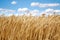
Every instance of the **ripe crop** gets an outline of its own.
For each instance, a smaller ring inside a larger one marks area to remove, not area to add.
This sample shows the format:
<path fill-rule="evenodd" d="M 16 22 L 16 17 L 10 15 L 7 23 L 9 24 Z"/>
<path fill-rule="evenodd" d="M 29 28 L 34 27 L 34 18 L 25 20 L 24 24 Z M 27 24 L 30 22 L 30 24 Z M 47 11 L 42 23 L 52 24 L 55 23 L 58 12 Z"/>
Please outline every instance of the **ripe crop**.
<path fill-rule="evenodd" d="M 19 16 L 15 16 L 14 15 L 10 16 L 6 17 L 8 16 L 0 16 L 0 40 L 60 40 L 60 15 L 56 15 L 46 16 L 24 16 L 26 15 Z"/>

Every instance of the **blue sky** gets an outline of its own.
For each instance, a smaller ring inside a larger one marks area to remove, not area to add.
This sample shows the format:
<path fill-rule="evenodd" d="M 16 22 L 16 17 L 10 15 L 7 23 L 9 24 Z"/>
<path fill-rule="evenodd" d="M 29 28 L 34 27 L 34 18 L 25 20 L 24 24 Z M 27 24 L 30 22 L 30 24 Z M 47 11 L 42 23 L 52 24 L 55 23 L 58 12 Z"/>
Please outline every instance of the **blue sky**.
<path fill-rule="evenodd" d="M 16 10 L 17 11 L 19 8 L 23 9 L 23 8 L 28 8 L 26 10 L 29 9 L 29 12 L 30 10 L 39 10 L 41 12 L 47 10 L 47 9 L 60 10 L 60 0 L 0 0 L 0 8 L 5 9 L 5 10 L 8 9 L 8 10 Z M 43 5 L 45 5 L 44 7 Z M 53 6 L 52 5 L 53 4 Z M 39 5 L 38 4 L 39 4 Z M 43 6 L 43 7 L 42 6 Z"/>

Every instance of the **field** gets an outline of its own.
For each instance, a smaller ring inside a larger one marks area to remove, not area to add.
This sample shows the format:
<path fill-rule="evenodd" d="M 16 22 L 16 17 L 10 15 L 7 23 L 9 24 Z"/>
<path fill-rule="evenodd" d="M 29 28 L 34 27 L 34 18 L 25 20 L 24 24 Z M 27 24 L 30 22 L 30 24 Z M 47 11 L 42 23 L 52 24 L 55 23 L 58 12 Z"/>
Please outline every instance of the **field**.
<path fill-rule="evenodd" d="M 0 40 L 60 40 L 60 15 L 54 15 L 44 16 L 46 15 L 38 16 L 24 16 L 26 15 L 19 16 L 15 16 L 14 15 L 10 16 L 6 17 L 8 16 L 0 16 Z"/>

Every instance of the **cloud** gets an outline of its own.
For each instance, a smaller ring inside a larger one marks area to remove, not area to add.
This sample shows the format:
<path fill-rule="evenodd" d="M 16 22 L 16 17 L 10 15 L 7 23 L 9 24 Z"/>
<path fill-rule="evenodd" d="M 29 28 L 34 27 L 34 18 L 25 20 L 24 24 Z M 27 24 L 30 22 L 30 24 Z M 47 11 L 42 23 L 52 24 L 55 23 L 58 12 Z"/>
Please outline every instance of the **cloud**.
<path fill-rule="evenodd" d="M 23 13 L 28 16 L 31 14 L 33 16 L 34 16 L 39 13 L 39 10 L 31 10 L 27 8 L 18 8 L 18 10 L 17 10 L 19 14 L 23 14 Z"/>
<path fill-rule="evenodd" d="M 13 15 L 18 16 L 18 14 L 9 14 L 5 16 L 9 16 Z"/>
<path fill-rule="evenodd" d="M 39 10 L 31 10 L 30 12 L 32 16 L 36 16 L 39 12 Z"/>
<path fill-rule="evenodd" d="M 0 12 L 14 12 L 14 10 L 4 9 L 0 9 Z"/>
<path fill-rule="evenodd" d="M 60 10 L 56 10 L 53 12 L 60 12 Z"/>
<path fill-rule="evenodd" d="M 18 8 L 17 11 L 18 14 L 21 15 L 25 15 L 29 16 L 29 14 L 30 10 L 27 8 Z"/>
<path fill-rule="evenodd" d="M 35 13 L 39 13 L 39 10 L 33 10 L 30 12 Z"/>
<path fill-rule="evenodd" d="M 16 10 L 7 9 L 1 8 L 0 9 L 0 15 L 4 14 L 6 16 L 10 16 L 14 14 L 16 15 L 15 12 L 16 14 Z"/>
<path fill-rule="evenodd" d="M 1 8 L 0 7 L 0 11 L 5 9 Z"/>
<path fill-rule="evenodd" d="M 29 15 L 33 16 L 37 16 L 37 15 L 39 12 L 39 10 L 29 10 L 29 13 L 24 14 L 27 16 L 31 16 Z"/>
<path fill-rule="evenodd" d="M 28 12 L 30 10 L 27 8 L 18 8 L 18 12 Z"/>
<path fill-rule="evenodd" d="M 36 2 L 32 2 L 31 5 L 32 6 L 39 6 L 40 3 Z"/>
<path fill-rule="evenodd" d="M 16 1 L 12 1 L 12 2 L 10 3 L 14 5 L 18 3 Z"/>
<path fill-rule="evenodd" d="M 60 14 L 60 10 L 56 10 L 49 8 L 44 11 L 40 13 L 40 15 L 43 14 L 49 15 L 53 15 L 55 13 L 56 14 Z"/>
<path fill-rule="evenodd" d="M 40 13 L 42 14 L 51 15 L 52 15 L 54 11 L 54 9 L 49 8 L 44 11 Z"/>
<path fill-rule="evenodd" d="M 52 9 L 48 8 L 50 9 L 46 9 L 45 12 L 60 12 L 60 10 L 56 10 Z"/>
<path fill-rule="evenodd" d="M 2 12 L 6 10 L 2 8 L 1 9 L 0 7 L 0 12 Z"/>
<path fill-rule="evenodd" d="M 17 15 L 21 15 L 19 16 L 26 14 L 24 15 L 29 16 L 31 13 L 32 16 L 36 16 L 39 12 L 39 10 L 30 10 L 27 8 L 18 8 L 17 11 L 15 10 L 8 9 L 0 8 L 0 13 L 2 14 L 3 13 L 7 15 L 8 16 L 13 15 L 13 14 L 17 16 Z"/>
<path fill-rule="evenodd" d="M 46 13 L 54 11 L 54 9 L 51 9 L 49 8 L 44 11 L 46 12 L 48 12 Z"/>
<path fill-rule="evenodd" d="M 41 12 L 38 10 L 37 9 L 31 10 L 27 8 L 18 8 L 17 12 L 16 10 L 7 9 L 1 8 L 0 9 L 0 14 L 4 14 L 3 13 L 7 16 L 13 15 L 14 14 L 16 16 L 20 15 L 20 16 L 25 14 L 27 16 L 31 16 L 29 15 L 35 16 L 44 14 L 49 15 L 53 15 L 55 11 L 56 14 L 59 14 L 60 12 L 60 10 L 56 10 L 49 8 Z"/>
<path fill-rule="evenodd" d="M 49 7 L 60 6 L 60 4 L 58 3 L 51 3 L 47 4 L 49 3 L 45 4 L 36 2 L 32 2 L 31 5 L 32 6 L 43 7 Z"/>
<path fill-rule="evenodd" d="M 0 9 L 0 13 L 9 14 L 14 13 L 16 10 L 7 9 L 1 8 Z"/>

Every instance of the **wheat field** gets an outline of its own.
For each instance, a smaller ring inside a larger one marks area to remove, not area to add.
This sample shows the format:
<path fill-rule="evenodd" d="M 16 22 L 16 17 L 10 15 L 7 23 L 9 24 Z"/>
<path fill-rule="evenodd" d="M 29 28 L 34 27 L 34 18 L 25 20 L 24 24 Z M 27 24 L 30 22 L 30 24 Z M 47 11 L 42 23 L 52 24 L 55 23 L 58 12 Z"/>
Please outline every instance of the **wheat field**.
<path fill-rule="evenodd" d="M 60 40 L 60 15 L 53 15 L 49 16 L 51 15 L 47 16 L 43 16 L 45 15 L 39 16 L 24 16 L 26 15 L 20 16 L 15 16 L 14 15 L 10 16 L 6 17 L 8 16 L 0 16 L 0 40 Z"/>

